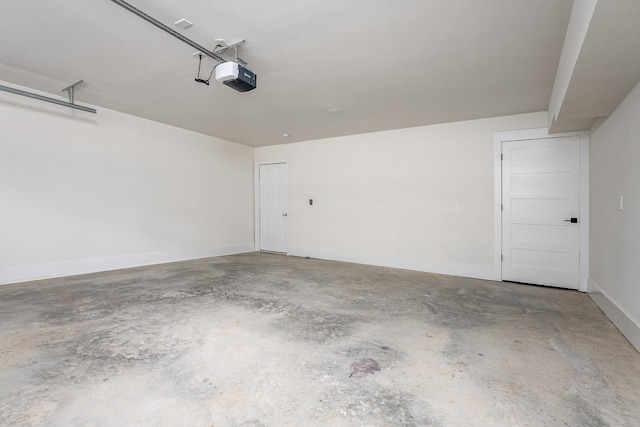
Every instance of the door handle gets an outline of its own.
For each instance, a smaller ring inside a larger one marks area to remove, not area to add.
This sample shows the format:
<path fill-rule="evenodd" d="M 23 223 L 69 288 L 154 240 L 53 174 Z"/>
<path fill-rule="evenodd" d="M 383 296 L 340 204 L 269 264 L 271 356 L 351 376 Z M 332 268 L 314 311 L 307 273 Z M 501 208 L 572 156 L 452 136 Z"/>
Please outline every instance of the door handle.
<path fill-rule="evenodd" d="M 283 213 L 282 216 L 286 217 L 289 215 L 287 213 Z"/>
<path fill-rule="evenodd" d="M 572 218 L 569 219 L 563 221 L 573 223 L 578 223 L 578 218 L 574 218 L 576 217 Z"/>

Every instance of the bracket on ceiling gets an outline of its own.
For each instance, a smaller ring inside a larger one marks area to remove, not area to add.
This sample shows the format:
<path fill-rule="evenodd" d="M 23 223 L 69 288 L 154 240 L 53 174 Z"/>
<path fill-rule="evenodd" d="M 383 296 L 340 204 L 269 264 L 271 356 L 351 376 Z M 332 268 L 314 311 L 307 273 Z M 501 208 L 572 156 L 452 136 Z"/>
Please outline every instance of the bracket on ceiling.
<path fill-rule="evenodd" d="M 215 39 L 217 44 L 216 48 L 212 51 L 217 54 L 221 54 L 230 49 L 234 49 L 234 61 L 241 63 L 246 66 L 247 62 L 238 57 L 238 47 L 246 42 L 244 39 L 239 40 L 230 44 L 224 39 Z"/>
<path fill-rule="evenodd" d="M 95 114 L 97 113 L 96 109 L 75 104 L 74 99 L 74 87 L 83 82 L 82 80 L 62 90 L 65 91 L 69 90 L 69 102 L 62 101 L 58 99 L 48 97 L 38 94 L 17 89 L 2 85 L 0 85 L 0 90 L 18 95 L 19 95 L 46 102 L 52 103 L 87 112 Z"/>
<path fill-rule="evenodd" d="M 74 104 L 75 96 L 75 87 L 83 83 L 85 81 L 81 80 L 80 80 L 63 89 L 62 88 L 62 92 L 68 91 L 69 102 L 70 104 Z"/>

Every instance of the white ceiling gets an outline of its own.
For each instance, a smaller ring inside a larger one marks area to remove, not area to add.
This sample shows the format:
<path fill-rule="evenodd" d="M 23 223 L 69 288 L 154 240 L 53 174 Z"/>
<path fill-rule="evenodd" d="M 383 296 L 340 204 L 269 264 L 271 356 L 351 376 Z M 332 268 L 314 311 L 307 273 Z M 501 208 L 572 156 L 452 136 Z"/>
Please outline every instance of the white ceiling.
<path fill-rule="evenodd" d="M 547 110 L 574 0 L 238 0 L 227 2 L 200 0 L 128 0 L 131 4 L 211 50 L 217 38 L 247 40 L 239 54 L 258 75 L 258 89 L 242 94 L 212 80 L 210 87 L 194 82 L 198 64 L 191 48 L 109 0 L 0 0 L 3 16 L 0 35 L 0 80 L 59 95 L 61 89 L 81 79 L 86 82 L 76 90 L 76 102 L 108 108 L 253 146 L 259 146 L 438 123 Z M 184 31 L 172 25 L 183 17 L 195 24 Z M 203 59 L 203 74 L 208 74 L 215 61 Z"/>
<path fill-rule="evenodd" d="M 589 129 L 597 118 L 610 115 L 619 104 L 640 80 L 640 0 L 577 0 L 574 5 L 556 80 L 549 107 L 550 129 L 551 133 Z"/>

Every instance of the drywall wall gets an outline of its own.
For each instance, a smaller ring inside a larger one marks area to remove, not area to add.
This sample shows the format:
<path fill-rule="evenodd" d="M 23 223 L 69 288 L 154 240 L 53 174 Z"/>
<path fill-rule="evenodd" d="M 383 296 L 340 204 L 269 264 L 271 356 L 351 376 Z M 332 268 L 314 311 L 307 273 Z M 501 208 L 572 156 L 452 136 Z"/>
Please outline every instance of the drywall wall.
<path fill-rule="evenodd" d="M 640 85 L 639 83 L 609 117 L 596 123 L 591 130 L 590 141 L 590 260 L 590 292 L 594 299 L 635 346 L 640 350 L 640 287 L 638 283 L 640 276 L 640 153 Z M 624 197 L 622 207 L 620 197 Z"/>
<path fill-rule="evenodd" d="M 253 250 L 253 148 L 101 108 L 94 115 L 1 92 L 0 99 L 0 283 L 5 283 L 177 260 Z"/>
<path fill-rule="evenodd" d="M 289 254 L 363 263 L 490 279 L 494 279 L 494 132 L 546 127 L 546 112 L 403 129 L 259 148 L 255 149 L 255 162 L 287 160 L 289 165 Z"/>

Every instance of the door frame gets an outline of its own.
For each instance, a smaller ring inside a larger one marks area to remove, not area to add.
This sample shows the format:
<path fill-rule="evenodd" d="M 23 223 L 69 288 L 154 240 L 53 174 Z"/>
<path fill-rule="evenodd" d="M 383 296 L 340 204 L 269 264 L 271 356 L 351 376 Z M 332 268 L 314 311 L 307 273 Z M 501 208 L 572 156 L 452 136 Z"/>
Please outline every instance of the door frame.
<path fill-rule="evenodd" d="M 288 160 L 281 160 L 279 161 L 269 161 L 255 162 L 254 165 L 254 249 L 257 253 L 261 250 L 260 217 L 260 166 L 264 165 L 279 164 L 285 164 L 287 167 L 287 193 L 289 193 L 289 187 Z M 290 215 L 288 215 L 288 221 L 287 240 L 289 239 L 290 223 Z M 289 206 L 287 206 L 288 214 L 290 211 Z M 290 203 L 289 199 L 287 196 L 288 203 Z M 287 254 L 288 256 L 288 249 Z"/>
<path fill-rule="evenodd" d="M 580 242 L 579 291 L 586 292 L 589 267 L 589 131 L 583 131 L 553 134 L 549 134 L 548 129 L 542 128 L 516 131 L 498 132 L 494 133 L 494 276 L 496 281 L 502 281 L 502 148 L 503 142 L 522 141 L 554 138 L 579 137 L 580 151 Z"/>

